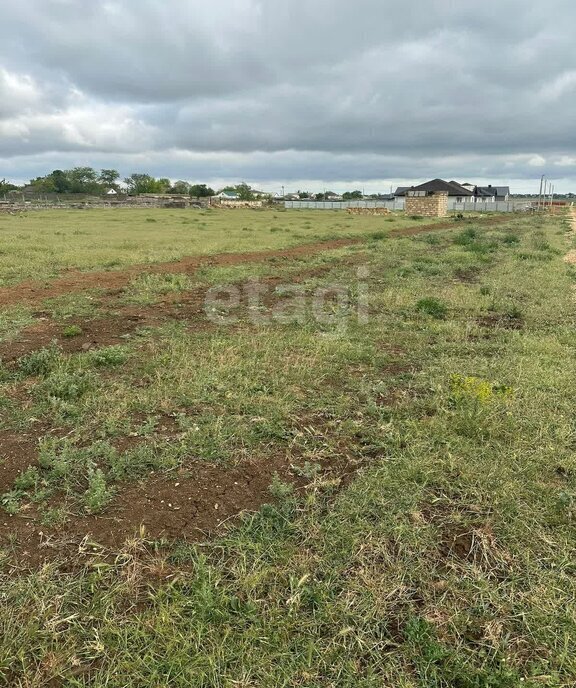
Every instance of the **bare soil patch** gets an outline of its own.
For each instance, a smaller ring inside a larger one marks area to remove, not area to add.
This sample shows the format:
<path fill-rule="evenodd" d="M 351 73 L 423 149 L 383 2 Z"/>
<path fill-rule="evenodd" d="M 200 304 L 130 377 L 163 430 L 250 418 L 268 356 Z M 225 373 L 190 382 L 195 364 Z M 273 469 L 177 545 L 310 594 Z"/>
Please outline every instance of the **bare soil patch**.
<path fill-rule="evenodd" d="M 190 464 L 170 474 L 152 474 L 142 482 L 119 484 L 117 494 L 102 516 L 75 516 L 61 526 L 43 526 L 37 511 L 33 505 L 13 516 L 0 514 L 0 544 L 11 546 L 15 561 L 24 568 L 37 567 L 48 561 L 63 561 L 91 556 L 102 549 L 119 550 L 129 538 L 140 537 L 169 540 L 198 541 L 214 534 L 225 524 L 245 512 L 254 512 L 264 504 L 275 502 L 269 488 L 276 476 L 297 489 L 304 487 L 309 481 L 295 474 L 291 466 L 292 457 L 288 454 L 266 454 L 237 465 L 227 466 L 191 460 Z M 7 445 L 2 444 L 2 454 L 7 460 L 1 481 L 0 489 L 8 489 L 12 481 L 22 470 L 36 463 L 35 438 L 10 437 Z M 323 466 L 323 475 L 343 480 L 358 467 L 343 456 L 337 456 Z"/>

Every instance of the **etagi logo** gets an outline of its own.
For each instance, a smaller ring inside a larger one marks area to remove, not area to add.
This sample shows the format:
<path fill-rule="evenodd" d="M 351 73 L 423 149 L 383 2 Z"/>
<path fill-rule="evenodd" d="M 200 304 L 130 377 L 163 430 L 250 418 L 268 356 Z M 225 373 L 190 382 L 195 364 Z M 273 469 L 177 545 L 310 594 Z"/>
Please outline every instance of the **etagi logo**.
<path fill-rule="evenodd" d="M 311 289 L 297 283 L 287 283 L 272 285 L 255 278 L 248 279 L 244 284 L 229 284 L 217 285 L 208 290 L 204 302 L 204 311 L 210 322 L 220 326 L 234 325 L 242 321 L 258 325 L 264 325 L 273 323 L 309 325 L 316 324 L 323 329 L 332 328 L 342 332 L 353 319 L 360 324 L 365 324 L 369 321 L 368 290 L 367 279 L 369 275 L 368 267 L 361 267 L 357 269 L 356 280 L 352 285 L 328 284 Z"/>

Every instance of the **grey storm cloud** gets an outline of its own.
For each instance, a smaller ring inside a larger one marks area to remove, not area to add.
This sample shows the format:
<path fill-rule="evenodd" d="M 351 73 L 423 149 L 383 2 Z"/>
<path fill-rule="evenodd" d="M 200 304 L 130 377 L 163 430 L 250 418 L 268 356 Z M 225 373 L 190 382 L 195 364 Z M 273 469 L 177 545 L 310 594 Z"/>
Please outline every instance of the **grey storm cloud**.
<path fill-rule="evenodd" d="M 210 4 L 193 0 L 112 0 L 89 4 L 80 0 L 24 0 L 3 7 L 0 28 L 0 176 L 19 178 L 48 171 L 46 165 L 92 164 L 187 178 L 310 181 L 418 179 L 433 175 L 475 179 L 530 180 L 544 172 L 576 186 L 576 51 L 573 40 L 576 10 L 573 0 L 554 0 L 542 6 L 517 0 L 486 0 L 481 4 L 451 0 L 415 0 L 405 4 L 374 0 L 218 0 Z"/>

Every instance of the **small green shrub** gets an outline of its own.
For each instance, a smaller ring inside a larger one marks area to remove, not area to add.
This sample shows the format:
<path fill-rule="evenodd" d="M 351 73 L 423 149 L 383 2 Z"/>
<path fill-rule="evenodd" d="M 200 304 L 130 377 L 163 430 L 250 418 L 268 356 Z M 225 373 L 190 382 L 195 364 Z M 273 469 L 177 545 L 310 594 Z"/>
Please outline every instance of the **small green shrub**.
<path fill-rule="evenodd" d="M 17 490 L 13 490 L 0 495 L 0 505 L 4 510 L 4 511 L 10 515 L 14 515 L 18 513 L 20 509 L 21 492 Z"/>
<path fill-rule="evenodd" d="M 34 488 L 39 480 L 39 472 L 37 467 L 30 466 L 22 473 L 16 477 L 14 481 L 14 485 L 15 489 L 23 491 L 28 490 Z"/>
<path fill-rule="evenodd" d="M 454 243 L 458 245 L 467 246 L 476 241 L 478 237 L 478 233 L 476 229 L 472 227 L 468 227 L 457 235 L 454 239 Z"/>
<path fill-rule="evenodd" d="M 64 524 L 67 520 L 67 512 L 65 508 L 61 507 L 50 507 L 43 510 L 42 509 L 41 524 L 47 527 L 55 527 Z"/>
<path fill-rule="evenodd" d="M 81 335 L 83 332 L 82 328 L 76 325 L 71 325 L 64 328 L 62 332 L 62 336 L 69 338 L 75 337 Z"/>
<path fill-rule="evenodd" d="M 368 235 L 370 239 L 375 240 L 381 240 L 386 238 L 387 236 L 386 232 L 382 231 L 375 231 L 377 232 L 373 232 Z"/>
<path fill-rule="evenodd" d="M 520 239 L 517 235 L 513 234 L 507 234 L 502 237 L 501 241 L 505 245 L 511 246 L 512 245 L 516 245 L 520 243 Z"/>
<path fill-rule="evenodd" d="M 102 470 L 98 468 L 90 470 L 88 477 L 88 487 L 83 496 L 83 502 L 85 510 L 90 514 L 95 514 L 101 512 L 111 499 L 114 493 L 108 488 L 104 474 Z"/>
<path fill-rule="evenodd" d="M 269 487 L 269 491 L 272 496 L 279 501 L 283 501 L 287 499 L 292 495 L 293 491 L 293 486 L 283 481 L 276 472 L 273 477 L 271 485 Z"/>
<path fill-rule="evenodd" d="M 60 355 L 60 349 L 54 344 L 49 347 L 44 348 L 26 355 L 17 360 L 17 364 L 18 370 L 23 374 L 27 376 L 46 376 L 55 369 L 58 363 Z"/>
<path fill-rule="evenodd" d="M 66 401 L 71 401 L 79 399 L 84 395 L 91 385 L 92 379 L 88 373 L 79 371 L 73 372 L 63 370 L 53 372 L 36 388 L 36 394 L 41 397 L 46 396 Z"/>
<path fill-rule="evenodd" d="M 419 312 L 424 313 L 436 319 L 444 319 L 448 312 L 448 307 L 443 302 L 436 298 L 432 297 L 428 297 L 419 300 L 416 305 L 416 310 Z"/>
<path fill-rule="evenodd" d="M 89 353 L 89 360 L 94 366 L 101 367 L 114 367 L 122 365 L 128 360 L 128 353 L 125 349 L 118 345 L 114 345 Z"/>
<path fill-rule="evenodd" d="M 506 313 L 507 317 L 513 320 L 523 320 L 523 314 L 522 310 L 518 307 L 514 305 L 509 308 Z"/>

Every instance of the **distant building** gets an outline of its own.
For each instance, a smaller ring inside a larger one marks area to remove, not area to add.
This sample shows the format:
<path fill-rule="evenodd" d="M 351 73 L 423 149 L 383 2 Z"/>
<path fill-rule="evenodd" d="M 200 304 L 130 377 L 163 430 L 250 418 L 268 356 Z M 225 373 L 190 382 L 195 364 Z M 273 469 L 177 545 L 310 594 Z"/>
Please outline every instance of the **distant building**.
<path fill-rule="evenodd" d="M 508 202 L 510 195 L 510 188 L 507 186 L 495 186 L 489 185 L 487 186 L 476 186 L 474 189 L 474 197 L 477 202 L 490 201 L 494 202 L 501 201 Z"/>
<path fill-rule="evenodd" d="M 252 195 L 253 193 L 254 198 L 261 199 L 266 198 L 270 198 L 274 195 L 273 194 L 269 192 L 259 190 L 251 189 Z"/>
<path fill-rule="evenodd" d="M 395 193 L 395 197 L 405 197 L 409 195 L 413 197 L 430 195 L 441 192 L 447 193 L 449 199 L 458 203 L 469 202 L 473 197 L 473 192 L 453 180 L 449 182 L 441 179 L 435 179 L 419 185 L 410 187 L 398 187 Z"/>
<path fill-rule="evenodd" d="M 455 181 L 447 181 L 440 179 L 435 179 L 419 185 L 411 187 L 402 186 L 397 188 L 394 194 L 395 197 L 404 197 L 408 195 L 425 195 L 435 192 L 447 192 L 450 201 L 457 203 L 463 203 L 509 201 L 510 195 L 510 188 L 507 186 L 480 186 L 469 183 L 461 184 Z"/>
<path fill-rule="evenodd" d="M 233 201 L 239 200 L 239 195 L 235 192 L 225 191 L 219 192 L 221 193 L 216 194 L 216 198 Z"/>

